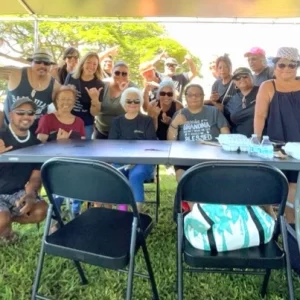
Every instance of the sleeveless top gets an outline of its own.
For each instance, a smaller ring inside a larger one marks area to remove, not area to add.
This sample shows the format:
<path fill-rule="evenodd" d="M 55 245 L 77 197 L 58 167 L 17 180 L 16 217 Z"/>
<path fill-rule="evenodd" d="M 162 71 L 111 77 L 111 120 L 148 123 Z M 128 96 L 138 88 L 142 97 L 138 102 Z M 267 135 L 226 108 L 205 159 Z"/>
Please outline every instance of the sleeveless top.
<path fill-rule="evenodd" d="M 28 68 L 22 68 L 21 80 L 18 86 L 13 90 L 7 90 L 7 96 L 4 103 L 4 107 L 5 119 L 6 123 L 9 123 L 9 114 L 12 105 L 18 98 L 23 97 L 28 97 L 35 102 L 37 107 L 36 114 L 36 118 L 34 123 L 32 126 L 33 130 L 37 128 L 38 122 L 41 116 L 45 115 L 47 113 L 48 105 L 52 103 L 52 97 L 55 80 L 54 78 L 51 78 L 50 82 L 47 88 L 41 91 L 37 91 L 30 85 L 27 72 Z"/>
<path fill-rule="evenodd" d="M 158 125 L 156 133 L 159 140 L 167 140 L 167 133 L 169 125 L 170 124 L 166 124 L 161 121 L 163 112 L 161 111 L 158 117 Z M 172 118 L 176 111 L 176 102 L 174 101 L 172 101 L 171 105 L 168 111 L 165 112 L 168 117 Z M 158 107 L 162 107 L 160 105 L 160 101 L 158 101 Z"/>
<path fill-rule="evenodd" d="M 275 81 L 272 81 L 274 88 L 275 92 L 269 107 L 269 112 L 267 122 L 267 135 L 269 135 L 270 139 L 286 142 L 300 142 L 300 91 L 288 92 L 280 92 L 276 90 Z"/>

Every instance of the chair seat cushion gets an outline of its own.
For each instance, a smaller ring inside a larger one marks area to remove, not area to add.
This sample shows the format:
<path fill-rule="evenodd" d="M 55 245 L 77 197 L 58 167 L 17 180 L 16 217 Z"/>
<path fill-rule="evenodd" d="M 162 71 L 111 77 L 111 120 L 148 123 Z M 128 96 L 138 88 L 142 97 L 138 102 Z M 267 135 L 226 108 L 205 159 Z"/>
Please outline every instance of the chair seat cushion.
<path fill-rule="evenodd" d="M 99 208 L 91 208 L 52 234 L 46 237 L 45 248 L 45 252 L 55 255 L 60 255 L 69 258 L 87 262 L 93 264 L 99 265 L 110 268 L 122 268 L 126 266 L 129 260 L 129 255 L 133 216 L 132 212 L 126 212 L 113 209 Z M 152 227 L 152 220 L 150 216 L 144 214 L 140 214 L 141 226 L 146 236 L 150 231 Z M 137 238 L 136 250 L 140 245 Z"/>
<path fill-rule="evenodd" d="M 191 245 L 185 237 L 184 239 L 184 260 L 189 266 L 207 268 L 250 268 L 261 269 L 270 268 L 282 268 L 285 264 L 285 255 L 276 242 L 272 240 L 268 243 L 257 247 L 246 248 L 232 251 L 224 252 L 212 253 L 209 251 L 198 250 Z"/>

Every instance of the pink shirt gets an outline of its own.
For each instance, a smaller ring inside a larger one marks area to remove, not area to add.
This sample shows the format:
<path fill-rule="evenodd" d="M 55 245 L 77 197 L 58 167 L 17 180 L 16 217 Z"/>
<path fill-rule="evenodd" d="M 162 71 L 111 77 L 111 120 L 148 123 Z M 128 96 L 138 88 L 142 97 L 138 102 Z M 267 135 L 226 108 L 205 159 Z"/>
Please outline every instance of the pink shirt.
<path fill-rule="evenodd" d="M 68 132 L 72 131 L 71 138 L 74 137 L 85 137 L 85 132 L 84 123 L 81 118 L 75 116 L 75 121 L 71 124 L 66 124 L 62 123 L 59 121 L 54 113 L 50 113 L 45 115 L 40 118 L 38 126 L 38 129 L 36 130 L 36 134 L 44 134 L 49 135 L 56 134 L 60 128 Z"/>

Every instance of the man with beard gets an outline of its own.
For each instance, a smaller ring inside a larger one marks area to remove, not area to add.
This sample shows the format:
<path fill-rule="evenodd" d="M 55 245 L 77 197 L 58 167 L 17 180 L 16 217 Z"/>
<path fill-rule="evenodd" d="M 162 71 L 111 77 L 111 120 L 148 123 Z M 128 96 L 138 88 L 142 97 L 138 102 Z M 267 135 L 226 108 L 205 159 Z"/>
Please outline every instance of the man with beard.
<path fill-rule="evenodd" d="M 38 193 L 41 186 L 41 177 L 38 165 L 30 163 L 2 163 L 0 166 L 0 242 L 7 242 L 14 241 L 16 236 L 12 229 L 12 223 L 15 222 L 22 224 L 37 223 L 41 222 L 46 216 L 47 206 L 46 202 L 39 198 Z M 33 101 L 26 97 L 21 97 L 12 104 L 10 113 L 10 124 L 5 128 L 0 129 L 0 154 L 5 152 L 38 144 L 41 142 L 28 130 L 34 121 L 37 106 Z"/>
<path fill-rule="evenodd" d="M 39 49 L 34 52 L 32 57 L 27 60 L 31 61 L 31 66 L 20 69 L 18 68 L 4 67 L 0 67 L 0 79 L 4 79 L 8 80 L 7 96 L 4 103 L 4 113 L 6 126 L 10 121 L 10 112 L 13 104 L 19 97 L 28 97 L 33 100 L 37 107 L 36 112 L 36 118 L 33 125 L 30 129 L 33 134 L 37 128 L 38 122 L 41 116 L 47 113 L 48 107 L 51 103 L 57 90 L 59 89 L 60 85 L 50 74 L 50 68 L 54 61 L 50 52 L 44 49 Z"/>

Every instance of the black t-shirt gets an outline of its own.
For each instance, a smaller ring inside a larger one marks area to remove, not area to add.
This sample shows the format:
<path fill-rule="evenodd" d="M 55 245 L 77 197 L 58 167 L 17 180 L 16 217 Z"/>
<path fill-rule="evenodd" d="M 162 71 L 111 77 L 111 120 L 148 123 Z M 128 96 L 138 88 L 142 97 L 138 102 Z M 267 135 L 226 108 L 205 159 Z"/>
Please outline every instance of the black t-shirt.
<path fill-rule="evenodd" d="M 40 164 L 26 163 L 0 163 L 0 194 L 12 194 L 20 190 L 24 189 L 25 185 L 29 180 L 33 170 L 40 168 Z M 11 133 L 9 127 L 0 130 L 0 137 L 4 142 L 6 147 L 13 146 L 11 151 L 30 146 L 42 143 L 31 133 L 30 139 L 26 142 L 22 143 L 18 142 Z M 19 137 L 20 140 L 25 138 Z"/>
<path fill-rule="evenodd" d="M 86 126 L 95 124 L 94 123 L 94 116 L 91 115 L 90 110 L 91 104 L 91 100 L 86 90 L 86 88 L 90 89 L 92 88 L 96 88 L 98 89 L 102 87 L 103 88 L 99 96 L 99 102 L 102 102 L 105 84 L 100 80 L 96 78 L 93 79 L 89 81 L 84 81 L 81 79 L 75 79 L 71 76 L 68 76 L 65 81 L 65 85 L 67 84 L 71 84 L 76 86 L 77 92 L 77 97 L 75 105 L 72 111 L 72 114 L 76 116 L 81 118 L 84 122 L 85 127 Z"/>
<path fill-rule="evenodd" d="M 122 140 L 157 140 L 154 124 L 152 118 L 146 115 L 139 114 L 136 118 L 132 119 L 133 120 L 126 119 L 124 115 L 119 116 L 114 118 L 112 122 L 109 134 L 109 139 Z"/>

